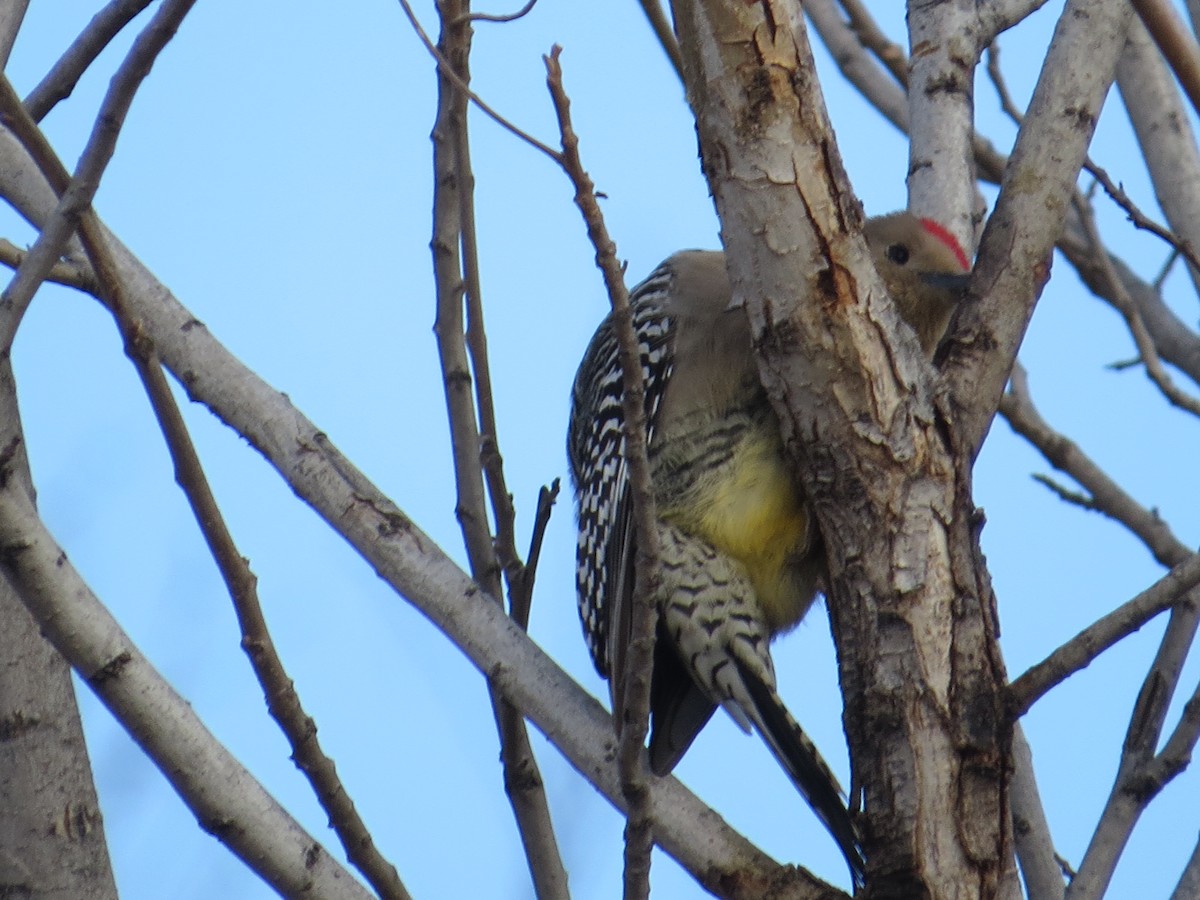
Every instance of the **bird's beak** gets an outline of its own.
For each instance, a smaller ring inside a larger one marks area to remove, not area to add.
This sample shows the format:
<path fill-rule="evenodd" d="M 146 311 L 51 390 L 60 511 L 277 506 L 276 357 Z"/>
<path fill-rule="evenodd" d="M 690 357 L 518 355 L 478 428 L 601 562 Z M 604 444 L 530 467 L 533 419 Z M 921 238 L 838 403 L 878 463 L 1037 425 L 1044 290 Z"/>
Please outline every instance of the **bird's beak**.
<path fill-rule="evenodd" d="M 927 285 L 957 294 L 964 294 L 970 281 L 971 273 L 945 273 L 927 272 L 920 275 L 921 280 Z"/>

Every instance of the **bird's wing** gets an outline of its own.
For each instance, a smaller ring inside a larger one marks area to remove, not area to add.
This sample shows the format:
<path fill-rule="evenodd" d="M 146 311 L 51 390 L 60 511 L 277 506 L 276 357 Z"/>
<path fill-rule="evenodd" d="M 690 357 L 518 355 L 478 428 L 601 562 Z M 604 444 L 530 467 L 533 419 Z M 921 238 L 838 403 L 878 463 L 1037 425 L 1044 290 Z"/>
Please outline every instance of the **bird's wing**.
<path fill-rule="evenodd" d="M 575 380 L 568 448 L 578 498 L 577 587 L 579 610 L 592 659 L 601 676 L 608 677 L 614 692 L 614 711 L 623 686 L 619 684 L 628 636 L 629 612 L 637 544 L 626 463 L 622 405 L 623 380 L 611 315 L 597 329 Z M 664 309 L 674 271 L 663 264 L 631 292 L 630 301 L 640 351 L 648 441 L 652 438 L 656 415 L 671 371 L 671 322 Z"/>

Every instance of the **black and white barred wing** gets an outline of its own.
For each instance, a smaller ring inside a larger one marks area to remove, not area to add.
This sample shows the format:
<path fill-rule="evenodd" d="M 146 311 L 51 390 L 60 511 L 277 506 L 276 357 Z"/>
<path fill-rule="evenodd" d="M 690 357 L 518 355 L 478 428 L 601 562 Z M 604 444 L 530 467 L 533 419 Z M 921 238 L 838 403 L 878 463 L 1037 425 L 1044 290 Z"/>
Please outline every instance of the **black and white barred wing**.
<path fill-rule="evenodd" d="M 611 316 L 603 321 L 591 340 L 573 386 L 568 449 L 576 495 L 578 529 L 576 582 L 580 618 L 593 661 L 601 676 L 610 677 L 616 664 L 610 645 L 611 630 L 628 607 L 632 588 L 632 565 L 636 540 L 629 510 L 629 486 L 624 450 L 622 395 L 622 374 Z M 673 278 L 672 270 L 664 263 L 632 291 L 630 299 L 641 362 L 648 441 L 652 438 L 656 414 L 671 370 L 671 321 L 665 306 Z"/>

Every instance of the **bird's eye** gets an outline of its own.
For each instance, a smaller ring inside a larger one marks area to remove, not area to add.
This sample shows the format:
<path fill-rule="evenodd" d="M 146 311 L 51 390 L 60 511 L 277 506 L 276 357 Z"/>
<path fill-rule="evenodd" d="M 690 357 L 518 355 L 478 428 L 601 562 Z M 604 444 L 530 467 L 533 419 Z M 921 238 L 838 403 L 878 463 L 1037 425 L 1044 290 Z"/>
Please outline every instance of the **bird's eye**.
<path fill-rule="evenodd" d="M 903 244 L 898 243 L 889 246 L 886 251 L 887 258 L 898 265 L 904 265 L 909 261 L 910 255 L 908 248 Z"/>

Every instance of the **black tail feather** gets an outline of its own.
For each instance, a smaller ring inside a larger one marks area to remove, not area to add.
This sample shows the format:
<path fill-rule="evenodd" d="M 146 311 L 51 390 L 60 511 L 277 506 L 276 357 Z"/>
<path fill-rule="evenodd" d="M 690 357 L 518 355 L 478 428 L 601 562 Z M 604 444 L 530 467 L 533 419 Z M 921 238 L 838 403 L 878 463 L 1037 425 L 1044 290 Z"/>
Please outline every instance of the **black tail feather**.
<path fill-rule="evenodd" d="M 860 840 L 838 783 L 816 748 L 784 705 L 774 689 L 765 684 L 739 661 L 738 668 L 756 709 L 749 710 L 769 747 L 798 789 L 834 838 L 847 862 L 856 891 L 864 885 L 865 863 Z"/>

